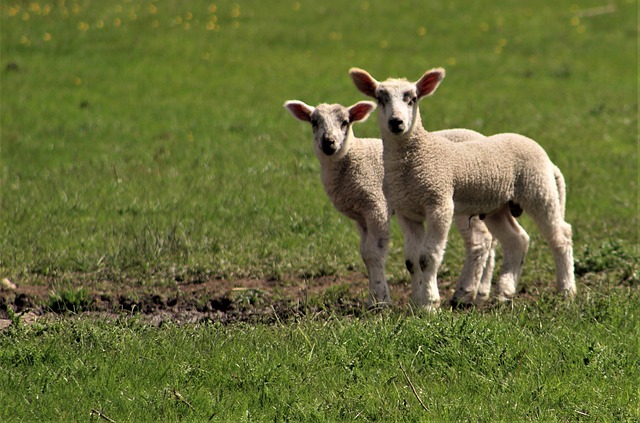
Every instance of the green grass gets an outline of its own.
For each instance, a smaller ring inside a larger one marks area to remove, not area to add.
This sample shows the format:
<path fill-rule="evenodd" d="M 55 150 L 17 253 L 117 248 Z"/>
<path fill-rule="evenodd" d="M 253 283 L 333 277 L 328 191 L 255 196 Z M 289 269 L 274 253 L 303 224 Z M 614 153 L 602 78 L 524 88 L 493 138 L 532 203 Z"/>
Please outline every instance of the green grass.
<path fill-rule="evenodd" d="M 569 306 L 546 296 L 537 305 L 520 304 L 487 312 L 449 313 L 414 316 L 395 311 L 363 316 L 359 319 L 332 318 L 271 325 L 224 325 L 207 323 L 180 327 L 170 324 L 157 328 L 132 319 L 105 320 L 77 319 L 13 327 L 8 334 L 0 337 L 0 420 L 65 421 L 87 420 L 95 409 L 115 421 L 372 421 L 636 421 L 640 416 L 638 398 L 640 382 L 638 291 L 626 291 L 609 296 L 594 292 Z M 425 407 L 420 405 L 411 384 Z"/>
<path fill-rule="evenodd" d="M 108 4 L 85 1 L 26 3 L 8 1 L 2 4 L 2 118 L 0 237 L 0 272 L 14 280 L 36 283 L 68 273 L 104 272 L 108 276 L 149 280 L 169 269 L 227 278 L 248 277 L 282 278 L 363 271 L 351 222 L 336 213 L 324 195 L 307 128 L 291 119 L 281 106 L 286 99 L 298 98 L 313 104 L 324 101 L 350 103 L 362 99 L 346 75 L 349 66 L 363 66 L 381 79 L 393 74 L 417 79 L 426 68 L 445 65 L 449 73 L 438 94 L 422 103 L 423 120 L 429 128 L 464 126 L 487 133 L 518 131 L 539 140 L 565 174 L 569 188 L 567 215 L 575 230 L 576 249 L 613 239 L 632 246 L 638 242 L 637 106 L 635 2 L 619 1 L 614 12 L 581 17 L 581 11 L 601 3 L 520 5 L 510 2 L 401 6 L 378 2 L 327 3 L 265 2 L 249 5 L 230 2 L 154 2 L 136 1 Z M 402 239 L 395 225 L 389 269 L 392 279 L 406 280 L 401 251 Z M 551 263 L 536 229 L 525 219 L 524 224 L 534 238 L 531 257 Z M 462 245 L 453 235 L 446 261 L 456 270 L 462 263 Z M 533 264 L 525 270 L 524 282 L 554 278 L 549 268 L 537 273 Z M 376 135 L 375 119 L 356 128 L 363 135 Z"/>
<path fill-rule="evenodd" d="M 363 99 L 347 77 L 350 66 L 364 67 L 379 79 L 401 75 L 416 80 L 428 67 L 445 66 L 448 75 L 437 94 L 421 103 L 423 121 L 429 129 L 465 127 L 487 133 L 520 132 L 537 140 L 562 170 L 568 185 L 567 219 L 573 226 L 579 295 L 574 305 L 559 304 L 549 293 L 555 273 L 548 249 L 526 215 L 521 222 L 532 238 L 521 285 L 536 301 L 519 301 L 511 308 L 411 316 L 404 310 L 344 319 L 330 312 L 273 325 L 149 325 L 135 319 L 100 320 L 76 318 L 24 326 L 17 315 L 9 313 L 16 326 L 0 334 L 0 420 L 87 420 L 94 409 L 117 421 L 202 420 L 230 421 L 451 420 L 638 421 L 639 411 L 638 291 L 639 269 L 637 1 L 617 0 L 606 10 L 600 0 L 573 2 L 526 1 L 390 2 L 380 0 L 304 2 L 154 1 L 97 2 L 88 0 L 8 1 L 0 6 L 0 274 L 21 286 L 45 285 L 53 291 L 46 307 L 62 312 L 90 309 L 92 286 L 108 285 L 115 289 L 177 284 L 175 275 L 200 275 L 204 278 L 266 278 L 278 285 L 322 275 L 345 276 L 364 272 L 352 223 L 334 210 L 324 194 L 307 127 L 292 119 L 282 106 L 286 99 L 350 104 Z M 406 284 L 401 235 L 394 222 L 388 272 L 393 284 Z M 461 269 L 464 247 L 452 232 L 441 275 L 453 281 Z M 338 283 L 316 302 L 326 305 L 342 297 L 346 288 Z M 359 135 L 377 136 L 375 118 L 355 128 Z M 258 290 L 243 292 L 240 301 L 262 301 Z M 400 364 L 429 411 L 424 411 L 412 392 Z"/>

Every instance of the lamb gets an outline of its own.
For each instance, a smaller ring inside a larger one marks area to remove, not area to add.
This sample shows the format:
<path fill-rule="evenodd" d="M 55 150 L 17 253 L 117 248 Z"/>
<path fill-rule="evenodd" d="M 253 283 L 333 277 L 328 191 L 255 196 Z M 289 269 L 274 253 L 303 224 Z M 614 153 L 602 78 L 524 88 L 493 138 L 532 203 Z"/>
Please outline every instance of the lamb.
<path fill-rule="evenodd" d="M 284 106 L 298 119 L 312 124 L 314 135 L 314 152 L 321 165 L 321 177 L 326 193 L 338 211 L 355 221 L 360 235 L 360 253 L 368 271 L 370 298 L 373 304 L 391 302 L 385 275 L 385 266 L 389 241 L 389 223 L 391 214 L 383 189 L 382 141 L 378 139 L 363 139 L 353 136 L 352 124 L 357 121 L 364 121 L 375 108 L 375 103 L 361 102 L 349 107 L 333 104 L 323 104 L 313 107 L 299 101 L 287 101 Z M 462 216 L 456 223 L 465 241 L 467 255 L 460 282 L 466 285 L 480 285 L 480 290 L 488 297 L 494 262 L 494 245 L 492 237 L 483 223 L 475 216 L 472 220 Z M 453 141 L 464 141 L 484 137 L 475 131 L 463 129 L 443 130 L 437 133 Z"/>
<path fill-rule="evenodd" d="M 384 182 L 388 189 L 388 198 L 397 216 L 405 240 L 404 251 L 407 269 L 411 275 L 412 300 L 415 305 L 428 308 L 438 307 L 440 301 L 436 273 L 443 257 L 450 225 L 454 216 L 479 216 L 503 247 L 504 259 L 494 295 L 499 302 L 513 299 L 528 247 L 529 237 L 512 215 L 525 211 L 530 215 L 550 246 L 556 265 L 556 290 L 571 298 L 576 292 L 573 265 L 572 228 L 564 219 L 565 186 L 562 174 L 536 142 L 522 135 L 509 133 L 493 135 L 484 140 L 453 143 L 423 128 L 418 105 L 420 100 L 434 92 L 445 76 L 444 68 L 428 70 L 416 83 L 403 79 L 388 79 L 380 83 L 363 69 L 351 68 L 350 75 L 357 88 L 366 95 L 376 99 L 379 107 L 378 120 L 383 144 Z M 452 302 L 464 302 L 476 295 L 477 286 L 458 284 Z"/>

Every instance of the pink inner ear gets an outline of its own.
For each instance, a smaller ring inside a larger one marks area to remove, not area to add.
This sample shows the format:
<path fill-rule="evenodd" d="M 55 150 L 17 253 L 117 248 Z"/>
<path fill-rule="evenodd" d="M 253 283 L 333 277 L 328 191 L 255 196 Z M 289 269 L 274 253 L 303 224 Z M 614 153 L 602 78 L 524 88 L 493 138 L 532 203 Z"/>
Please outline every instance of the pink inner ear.
<path fill-rule="evenodd" d="M 375 91 L 378 85 L 376 81 L 367 73 L 358 69 L 353 69 L 350 71 L 350 75 L 354 83 L 359 90 L 366 95 L 371 97 L 375 97 Z"/>
<path fill-rule="evenodd" d="M 432 94 L 436 89 L 442 80 L 445 75 L 439 70 L 429 72 L 420 79 L 416 84 L 418 92 L 418 97 L 426 96 Z"/>
<path fill-rule="evenodd" d="M 310 116 L 313 111 L 310 110 L 302 104 L 293 102 L 286 104 L 287 109 L 298 119 L 303 121 L 310 122 Z"/>
<path fill-rule="evenodd" d="M 357 103 L 349 109 L 349 116 L 350 122 L 354 122 L 362 120 L 368 117 L 369 114 L 374 107 L 371 103 Z"/>

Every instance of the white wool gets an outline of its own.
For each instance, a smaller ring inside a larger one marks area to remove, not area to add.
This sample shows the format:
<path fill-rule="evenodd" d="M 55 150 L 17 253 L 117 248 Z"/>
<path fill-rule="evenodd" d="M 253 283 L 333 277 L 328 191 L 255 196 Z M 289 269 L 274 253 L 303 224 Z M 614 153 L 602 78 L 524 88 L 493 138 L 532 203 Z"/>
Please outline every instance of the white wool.
<path fill-rule="evenodd" d="M 296 118 L 313 124 L 314 136 L 314 151 L 321 165 L 321 177 L 325 191 L 337 210 L 356 222 L 361 237 L 360 252 L 369 274 L 369 287 L 372 301 L 379 303 L 390 302 L 389 291 L 384 272 L 389 239 L 389 222 L 391 215 L 383 189 L 383 147 L 381 139 L 362 139 L 354 136 L 349 111 L 358 105 L 349 108 L 335 104 L 323 104 L 313 107 L 298 101 L 289 101 L 284 105 Z M 467 256 L 459 284 L 481 286 L 480 291 L 488 298 L 495 257 L 493 238 L 479 218 L 470 219 L 465 217 L 456 222 L 465 242 Z M 451 129 L 437 132 L 442 136 L 456 142 L 485 138 L 482 134 L 466 129 Z M 365 102 L 360 107 L 370 108 L 364 115 L 353 116 L 363 121 L 376 106 Z M 345 121 L 350 121 L 345 131 L 341 124 Z M 327 144 L 328 154 L 323 149 L 323 142 Z"/>
<path fill-rule="evenodd" d="M 351 69 L 352 79 L 360 91 L 379 100 L 379 125 L 383 142 L 383 160 L 388 199 L 396 212 L 405 240 L 405 257 L 412 280 L 412 301 L 419 306 L 434 307 L 440 300 L 435 273 L 443 258 L 449 228 L 454 216 L 481 216 L 489 231 L 502 243 L 504 254 L 503 265 L 494 295 L 499 301 L 513 298 L 528 246 L 529 237 L 512 216 L 511 208 L 521 208 L 531 216 L 550 245 L 556 264 L 557 289 L 572 297 L 575 291 L 571 234 L 571 226 L 564 221 L 565 189 L 563 176 L 536 141 L 517 134 L 501 134 L 461 143 L 451 143 L 440 134 L 426 131 L 422 124 L 418 107 L 420 99 L 433 93 L 444 77 L 444 70 L 440 68 L 426 72 L 415 84 L 403 79 L 392 79 L 379 83 L 364 70 Z M 475 298 L 479 287 L 458 285 L 453 301 L 463 303 Z"/>

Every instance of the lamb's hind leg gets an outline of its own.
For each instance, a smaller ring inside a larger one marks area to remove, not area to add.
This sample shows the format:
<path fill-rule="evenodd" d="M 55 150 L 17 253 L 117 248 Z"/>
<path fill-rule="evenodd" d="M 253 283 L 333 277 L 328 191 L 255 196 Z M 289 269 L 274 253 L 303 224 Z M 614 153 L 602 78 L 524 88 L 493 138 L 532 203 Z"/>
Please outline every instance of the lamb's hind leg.
<path fill-rule="evenodd" d="M 487 301 L 489 293 L 495 258 L 493 238 L 483 222 L 477 217 L 455 216 L 456 225 L 465 243 L 466 255 L 462 271 L 453 296 L 450 303 L 454 306 L 463 305 L 470 305 L 474 303 Z"/>
<path fill-rule="evenodd" d="M 544 212 L 538 214 L 530 213 L 531 216 L 550 246 L 555 263 L 556 269 L 556 287 L 559 292 L 569 297 L 573 297 L 576 292 L 574 269 L 572 239 L 572 230 L 571 225 L 564 221 L 561 215 L 562 211 L 558 209 L 554 211 L 554 207 L 547 207 Z"/>
<path fill-rule="evenodd" d="M 369 281 L 370 305 L 372 306 L 391 303 L 390 295 L 385 273 L 385 266 L 388 249 L 389 239 L 388 223 L 380 224 L 370 223 L 366 225 L 358 223 L 357 225 L 360 233 L 360 253 L 367 269 Z"/>
<path fill-rule="evenodd" d="M 529 237 L 522 227 L 518 224 L 506 205 L 498 212 L 486 217 L 484 221 L 488 229 L 498 240 L 502 246 L 503 254 L 503 262 L 502 267 L 495 291 L 494 296 L 498 301 L 507 301 L 513 298 L 516 292 L 516 284 L 521 274 L 525 256 L 528 249 Z"/>

